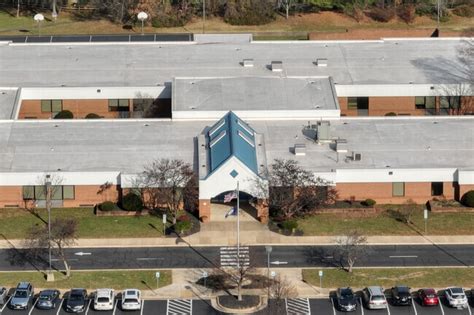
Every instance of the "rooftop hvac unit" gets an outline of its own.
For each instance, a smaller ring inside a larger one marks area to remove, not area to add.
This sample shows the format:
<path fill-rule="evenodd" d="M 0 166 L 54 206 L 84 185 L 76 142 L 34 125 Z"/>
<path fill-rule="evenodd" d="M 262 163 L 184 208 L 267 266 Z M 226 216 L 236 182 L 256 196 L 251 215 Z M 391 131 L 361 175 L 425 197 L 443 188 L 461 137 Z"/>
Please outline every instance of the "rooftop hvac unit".
<path fill-rule="evenodd" d="M 306 145 L 304 144 L 295 144 L 294 149 L 294 154 L 297 156 L 305 156 L 306 154 Z"/>
<path fill-rule="evenodd" d="M 347 140 L 345 139 L 337 139 L 336 142 L 336 152 L 341 153 L 347 153 L 348 151 L 348 147 Z"/>
<path fill-rule="evenodd" d="M 352 160 L 355 161 L 361 161 L 361 157 L 362 157 L 360 153 L 357 153 L 353 151 L 352 154 Z"/>
<path fill-rule="evenodd" d="M 319 121 L 316 126 L 317 132 L 317 137 L 318 141 L 329 141 L 331 140 L 330 129 L 330 122 L 328 121 Z"/>
<path fill-rule="evenodd" d="M 328 60 L 324 58 L 318 58 L 316 61 L 316 65 L 319 67 L 326 67 L 328 63 Z"/>
<path fill-rule="evenodd" d="M 283 65 L 282 61 L 272 61 L 271 64 L 271 70 L 274 72 L 279 72 L 283 71 Z"/>
<path fill-rule="evenodd" d="M 252 59 L 243 59 L 242 65 L 245 67 L 253 67 L 254 65 L 254 60 Z"/>

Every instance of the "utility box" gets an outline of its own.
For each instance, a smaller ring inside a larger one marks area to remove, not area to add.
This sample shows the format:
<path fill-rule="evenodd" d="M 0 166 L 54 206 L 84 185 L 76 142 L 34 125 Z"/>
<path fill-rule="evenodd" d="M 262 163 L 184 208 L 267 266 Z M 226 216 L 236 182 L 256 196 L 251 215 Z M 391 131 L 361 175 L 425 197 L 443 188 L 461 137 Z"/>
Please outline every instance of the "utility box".
<path fill-rule="evenodd" d="M 306 154 L 306 145 L 304 144 L 295 144 L 294 149 L 294 154 L 297 156 L 305 156 Z"/>
<path fill-rule="evenodd" d="M 316 61 L 316 65 L 319 67 L 327 67 L 328 63 L 328 60 L 325 58 L 318 58 Z"/>
<path fill-rule="evenodd" d="M 279 72 L 283 71 L 283 62 L 281 61 L 272 61 L 271 64 L 271 70 L 274 72 Z"/>
<path fill-rule="evenodd" d="M 347 153 L 348 151 L 348 144 L 346 139 L 340 139 L 336 140 L 336 152 L 341 153 Z"/>
<path fill-rule="evenodd" d="M 331 140 L 330 127 L 330 122 L 328 121 L 319 121 L 316 126 L 317 132 L 317 137 L 318 141 L 329 141 Z"/>
<path fill-rule="evenodd" d="M 243 59 L 242 65 L 245 67 L 253 67 L 254 65 L 254 60 L 252 59 Z"/>

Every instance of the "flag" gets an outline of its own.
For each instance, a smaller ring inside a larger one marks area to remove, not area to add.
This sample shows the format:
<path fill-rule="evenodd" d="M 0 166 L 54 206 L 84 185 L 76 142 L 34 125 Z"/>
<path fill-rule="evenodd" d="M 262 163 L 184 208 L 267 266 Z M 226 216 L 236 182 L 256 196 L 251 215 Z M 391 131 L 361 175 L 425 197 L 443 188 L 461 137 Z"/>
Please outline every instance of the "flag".
<path fill-rule="evenodd" d="M 224 203 L 227 203 L 237 198 L 237 195 L 235 191 L 233 191 L 228 194 L 224 196 Z"/>
<path fill-rule="evenodd" d="M 237 208 L 235 207 L 231 207 L 227 213 L 226 212 L 225 218 L 227 218 L 229 216 L 236 216 L 237 214 Z"/>

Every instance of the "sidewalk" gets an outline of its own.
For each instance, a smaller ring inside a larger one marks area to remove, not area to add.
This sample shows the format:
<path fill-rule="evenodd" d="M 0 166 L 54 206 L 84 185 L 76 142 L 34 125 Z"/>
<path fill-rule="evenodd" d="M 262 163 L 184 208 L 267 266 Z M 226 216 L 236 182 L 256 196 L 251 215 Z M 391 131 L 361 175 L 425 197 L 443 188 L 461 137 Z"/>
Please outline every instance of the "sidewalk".
<path fill-rule="evenodd" d="M 204 229 L 198 233 L 182 238 L 167 237 L 165 238 L 124 238 L 82 239 L 78 239 L 73 247 L 77 248 L 122 247 L 160 247 L 183 246 L 193 245 L 194 246 L 227 246 L 236 244 L 236 231 L 228 229 L 224 230 Z M 264 229 L 256 230 L 242 230 L 240 234 L 241 244 L 248 245 L 330 245 L 335 243 L 336 236 L 286 236 Z M 413 245 L 418 244 L 422 245 L 435 244 L 474 244 L 474 235 L 463 235 L 447 236 L 432 235 L 422 236 L 418 235 L 406 236 L 400 236 L 369 236 L 367 239 L 369 245 L 383 245 L 400 244 Z M 0 248 L 22 248 L 22 240 L 4 240 L 3 238 L 0 242 Z"/>

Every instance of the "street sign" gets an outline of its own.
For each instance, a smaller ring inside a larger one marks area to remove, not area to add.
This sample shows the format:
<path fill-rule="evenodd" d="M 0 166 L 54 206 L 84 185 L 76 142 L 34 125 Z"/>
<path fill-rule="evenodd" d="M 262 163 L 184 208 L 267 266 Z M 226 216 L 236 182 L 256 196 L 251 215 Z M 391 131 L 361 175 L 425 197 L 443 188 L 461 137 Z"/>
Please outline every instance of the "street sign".
<path fill-rule="evenodd" d="M 270 276 L 271 274 L 271 278 L 275 278 L 276 276 L 276 272 L 275 271 L 271 271 Z"/>
<path fill-rule="evenodd" d="M 323 272 L 321 269 L 319 272 L 319 277 L 322 277 L 323 276 Z"/>
<path fill-rule="evenodd" d="M 78 253 L 74 253 L 74 255 L 81 256 L 85 256 L 85 255 L 87 256 L 93 254 L 89 252 L 76 252 Z"/>
<path fill-rule="evenodd" d="M 289 263 L 285 261 L 272 261 L 274 262 L 270 262 L 270 264 L 277 265 L 282 265 L 286 264 L 285 265 Z"/>
<path fill-rule="evenodd" d="M 208 274 L 205 270 L 203 273 L 203 277 L 206 278 L 208 277 Z"/>
<path fill-rule="evenodd" d="M 165 224 L 167 223 L 167 215 L 165 214 L 163 214 L 163 222 L 162 220 L 163 224 Z"/>
<path fill-rule="evenodd" d="M 428 210 L 426 209 L 424 209 L 424 219 L 427 220 L 428 218 Z"/>
<path fill-rule="evenodd" d="M 160 277 L 160 272 L 156 272 L 156 273 L 155 275 L 158 280 Z"/>

